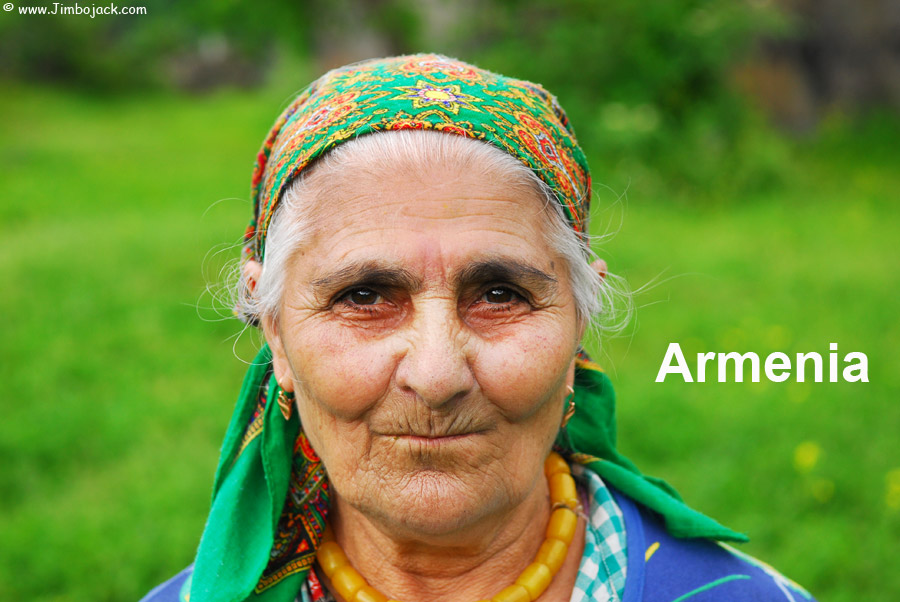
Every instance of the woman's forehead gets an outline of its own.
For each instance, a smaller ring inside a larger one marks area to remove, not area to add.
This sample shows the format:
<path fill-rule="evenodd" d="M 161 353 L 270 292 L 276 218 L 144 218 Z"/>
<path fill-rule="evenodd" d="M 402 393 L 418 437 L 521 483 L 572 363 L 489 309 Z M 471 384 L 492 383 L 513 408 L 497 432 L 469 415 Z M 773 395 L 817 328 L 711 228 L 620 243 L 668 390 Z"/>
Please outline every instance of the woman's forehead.
<path fill-rule="evenodd" d="M 462 266 L 496 256 L 523 263 L 550 263 L 545 233 L 546 211 L 536 193 L 504 186 L 502 182 L 470 174 L 463 174 L 451 180 L 444 178 L 425 178 L 421 181 L 403 180 L 381 174 L 375 177 L 359 177 L 355 174 L 346 178 L 323 197 L 318 197 L 313 215 L 314 231 L 302 254 L 322 264 L 347 264 L 370 260 L 377 260 L 419 271 L 439 269 L 443 272 L 458 270 Z M 430 175 L 439 176 L 440 169 L 431 165 Z"/>
<path fill-rule="evenodd" d="M 529 172 L 514 159 L 483 143 L 439 134 L 412 137 L 382 134 L 348 144 L 331 158 L 320 163 L 305 179 L 299 193 L 299 203 L 307 205 L 313 227 L 322 238 L 335 239 L 330 235 L 369 234 L 376 240 L 380 231 L 396 237 L 406 231 L 424 231 L 437 237 L 446 229 L 468 231 L 510 231 L 518 236 L 529 238 L 542 230 L 546 202 Z"/>
<path fill-rule="evenodd" d="M 393 220 L 404 219 L 413 227 L 416 220 L 422 220 L 421 227 L 440 226 L 441 220 L 458 219 L 489 225 L 491 220 L 510 220 L 524 224 L 531 217 L 541 218 L 545 203 L 536 191 L 524 183 L 516 182 L 500 173 L 482 173 L 460 170 L 452 166 L 436 164 L 419 164 L 413 173 L 403 165 L 394 170 L 378 171 L 346 169 L 320 181 L 323 185 L 313 187 L 309 198 L 314 207 L 318 222 L 351 220 L 361 215 L 375 226 L 382 215 Z"/>
<path fill-rule="evenodd" d="M 334 281 L 335 274 L 359 271 L 353 266 L 377 264 L 390 269 L 398 281 L 404 272 L 429 281 L 449 282 L 466 269 L 498 258 L 556 277 L 554 258 L 548 245 L 546 232 L 552 211 L 530 173 L 513 158 L 481 142 L 432 133 L 407 135 L 388 133 L 350 142 L 317 165 L 304 179 L 297 193 L 297 203 L 308 206 L 302 219 L 309 220 L 309 236 L 294 256 L 293 277 L 305 280 Z"/>

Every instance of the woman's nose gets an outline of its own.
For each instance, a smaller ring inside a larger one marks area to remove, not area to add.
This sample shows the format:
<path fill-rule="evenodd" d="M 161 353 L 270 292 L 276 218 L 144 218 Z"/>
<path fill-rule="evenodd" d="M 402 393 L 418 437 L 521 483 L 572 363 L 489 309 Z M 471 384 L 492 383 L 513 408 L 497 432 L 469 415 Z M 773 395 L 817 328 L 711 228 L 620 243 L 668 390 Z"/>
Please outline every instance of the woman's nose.
<path fill-rule="evenodd" d="M 472 390 L 475 385 L 475 380 L 470 363 L 469 342 L 455 305 L 446 300 L 433 300 L 417 305 L 407 338 L 407 347 L 397 369 L 396 378 L 398 386 L 405 390 L 413 392 L 427 405 L 435 409 L 459 399 Z"/>

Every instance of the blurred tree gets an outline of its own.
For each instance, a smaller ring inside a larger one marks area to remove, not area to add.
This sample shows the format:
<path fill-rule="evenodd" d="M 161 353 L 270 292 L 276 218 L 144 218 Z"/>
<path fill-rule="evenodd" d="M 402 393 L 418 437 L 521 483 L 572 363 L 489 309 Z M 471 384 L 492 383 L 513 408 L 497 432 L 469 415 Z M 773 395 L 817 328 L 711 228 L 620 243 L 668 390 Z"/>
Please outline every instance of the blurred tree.
<path fill-rule="evenodd" d="M 825 112 L 837 109 L 851 113 L 876 107 L 885 107 L 897 111 L 900 107 L 900 4 L 895 0 L 867 0 L 859 2 L 846 2 L 842 0 L 778 0 L 778 4 L 795 23 L 787 35 L 761 37 L 752 60 L 742 67 L 740 74 L 741 84 L 759 103 L 780 127 L 796 131 L 805 131 L 814 127 Z"/>
<path fill-rule="evenodd" d="M 494 70 L 541 82 L 561 98 L 591 155 L 598 158 L 600 182 L 615 169 L 633 174 L 664 174 L 665 187 L 681 184 L 694 191 L 725 175 L 737 185 L 763 185 L 777 175 L 781 156 L 730 84 L 732 65 L 755 37 L 779 24 L 775 10 L 747 0 L 723 3 L 712 0 L 486 0 L 308 0 L 298 3 L 285 0 L 260 0 L 252 4 L 231 0 L 200 0 L 190 3 L 161 0 L 148 7 L 148 15 L 81 18 L 71 16 L 31 17 L 10 13 L 0 23 L 0 58 L 7 76 L 52 80 L 109 90 L 165 85 L 197 90 L 224 84 L 252 85 L 262 80 L 278 49 L 313 58 L 320 69 L 375 56 L 417 51 L 443 52 Z"/>
<path fill-rule="evenodd" d="M 262 81 L 278 39 L 309 36 L 303 5 L 282 0 L 259 0 L 253 4 L 230 0 L 219 1 L 203 0 L 187 3 L 170 0 L 159 0 L 152 3 L 127 2 L 127 5 L 146 6 L 147 15 L 103 15 L 93 18 L 83 15 L 19 15 L 16 11 L 0 13 L 0 76 L 35 81 L 48 81 L 100 91 L 119 91 L 140 88 L 173 86 L 190 89 L 202 89 L 224 84 L 251 85 Z"/>
<path fill-rule="evenodd" d="M 624 172 L 634 174 L 645 173 L 652 182 L 655 173 L 665 174 L 666 186 L 681 185 L 700 194 L 703 187 L 726 176 L 737 187 L 760 187 L 778 179 L 782 155 L 775 140 L 767 136 L 731 83 L 731 69 L 757 36 L 784 26 L 781 17 L 772 8 L 749 2 L 717 2 L 709 0 L 619 0 L 615 2 L 597 2 L 590 0 L 495 0 L 479 10 L 462 47 L 482 65 L 541 82 L 561 97 L 585 146 L 600 160 L 593 168 L 602 181 L 625 160 Z"/>

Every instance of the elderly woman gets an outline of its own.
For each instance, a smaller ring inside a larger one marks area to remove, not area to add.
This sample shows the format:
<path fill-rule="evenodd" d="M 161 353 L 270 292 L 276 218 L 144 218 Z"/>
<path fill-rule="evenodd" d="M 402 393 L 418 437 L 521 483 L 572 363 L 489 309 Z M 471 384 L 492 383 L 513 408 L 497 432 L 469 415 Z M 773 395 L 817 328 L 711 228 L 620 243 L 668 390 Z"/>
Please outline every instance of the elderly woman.
<path fill-rule="evenodd" d="M 457 601 L 533 602 L 575 600 L 801 600 L 810 596 L 770 568 L 717 542 L 745 538 L 687 507 L 666 483 L 644 476 L 615 449 L 613 393 L 607 376 L 580 351 L 581 337 L 592 320 L 604 311 L 604 264 L 588 264 L 587 226 L 590 180 L 586 160 L 556 99 L 538 85 L 500 76 L 445 57 L 417 55 L 364 62 L 329 72 L 289 105 L 265 140 L 253 178 L 255 212 L 247 234 L 238 306 L 242 318 L 261 327 L 267 342 L 249 370 L 223 446 L 209 518 L 193 566 L 147 595 L 150 601 L 239 602 L 247 600 L 320 602 Z"/>

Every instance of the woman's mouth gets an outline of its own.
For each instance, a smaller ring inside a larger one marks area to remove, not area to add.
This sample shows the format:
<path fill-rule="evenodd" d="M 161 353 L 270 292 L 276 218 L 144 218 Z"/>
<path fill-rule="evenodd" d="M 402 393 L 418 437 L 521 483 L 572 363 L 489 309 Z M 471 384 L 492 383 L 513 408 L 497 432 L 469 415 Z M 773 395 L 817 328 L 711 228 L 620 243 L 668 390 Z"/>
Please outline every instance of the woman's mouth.
<path fill-rule="evenodd" d="M 388 439 L 398 443 L 405 443 L 420 448 L 436 448 L 444 445 L 453 444 L 460 444 L 477 439 L 485 431 L 472 431 L 474 432 L 439 434 L 395 433 L 382 435 Z"/>

